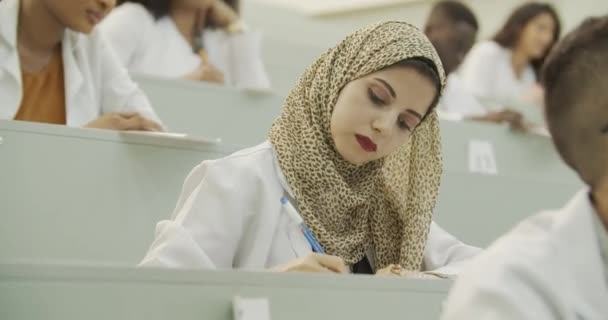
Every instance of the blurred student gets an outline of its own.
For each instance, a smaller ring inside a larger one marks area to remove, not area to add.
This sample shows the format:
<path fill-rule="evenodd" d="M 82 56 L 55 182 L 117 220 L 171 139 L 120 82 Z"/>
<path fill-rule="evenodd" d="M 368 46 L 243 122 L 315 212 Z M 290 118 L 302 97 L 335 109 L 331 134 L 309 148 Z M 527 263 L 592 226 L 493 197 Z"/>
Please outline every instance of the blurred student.
<path fill-rule="evenodd" d="M 560 31 L 560 23 L 557 13 L 551 5 L 543 3 L 531 2 L 523 5 L 516 9 L 507 20 L 505 24 L 492 40 L 477 43 L 467 55 L 459 72 L 467 89 L 477 97 L 489 102 L 495 102 L 507 107 L 510 103 L 526 101 L 537 88 L 538 73 L 546 57 L 555 43 L 559 39 Z"/>
<path fill-rule="evenodd" d="M 129 77 L 126 70 L 115 57 L 111 48 L 94 28 L 114 6 L 114 0 L 2 0 L 0 6 L 0 119 L 9 119 L 117 130 L 144 130 L 157 131 L 162 130 L 160 121 L 145 95 Z"/>
<path fill-rule="evenodd" d="M 143 74 L 171 78 L 179 78 L 240 86 L 254 86 L 258 83 L 251 83 L 250 79 L 268 78 L 261 59 L 261 39 L 258 34 L 248 30 L 238 15 L 239 0 L 123 0 L 102 24 L 101 28 L 110 40 L 122 63 L 134 74 Z"/>
<path fill-rule="evenodd" d="M 475 42 L 479 27 L 478 21 L 471 9 L 459 1 L 446 0 L 437 2 L 432 9 L 425 27 L 425 33 L 436 49 L 448 75 L 445 91 L 438 106 L 438 113 L 440 118 L 450 120 L 460 120 L 464 119 L 496 123 L 508 123 L 515 127 L 521 127 L 522 115 L 509 110 L 492 111 L 484 107 L 472 93 L 468 91 L 462 79 L 456 71 Z"/>

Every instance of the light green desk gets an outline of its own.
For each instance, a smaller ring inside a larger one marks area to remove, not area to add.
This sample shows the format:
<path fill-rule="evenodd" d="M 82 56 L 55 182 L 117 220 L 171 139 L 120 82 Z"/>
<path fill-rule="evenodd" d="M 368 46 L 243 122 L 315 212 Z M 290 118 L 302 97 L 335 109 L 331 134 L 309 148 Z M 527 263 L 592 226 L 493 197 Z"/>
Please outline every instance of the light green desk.
<path fill-rule="evenodd" d="M 491 243 L 498 235 L 502 235 L 521 220 L 542 210 L 562 207 L 582 186 L 580 180 L 561 160 L 554 149 L 550 138 L 534 135 L 514 133 L 505 127 L 470 122 L 465 123 L 441 122 L 443 144 L 444 170 L 435 216 L 437 222 L 459 238 L 469 243 L 484 247 Z M 493 147 L 498 171 L 496 175 L 487 175 L 469 172 L 468 163 L 468 145 L 471 140 L 490 141 Z"/>
<path fill-rule="evenodd" d="M 152 270 L 111 267 L 105 266 L 101 267 L 0 264 L 0 319 L 15 320 L 110 320 L 232 320 L 232 299 L 237 295 L 247 298 L 265 298 L 269 300 L 271 316 L 273 320 L 347 319 L 352 320 L 387 319 L 408 319 L 425 320 L 438 319 L 443 301 L 451 284 L 447 281 L 411 280 L 365 276 L 259 273 L 235 272 Z"/>
<path fill-rule="evenodd" d="M 0 121 L 0 156 L 3 165 L 0 169 L 0 192 L 3 196 L 0 206 L 4 221 L 0 226 L 0 260 L 80 260 L 104 263 L 135 264 L 140 260 L 151 242 L 156 222 L 169 218 L 187 173 L 202 160 L 222 157 L 234 150 L 230 147 L 172 139 L 145 137 L 133 134 L 80 129 L 20 122 Z M 560 207 L 580 186 L 577 179 L 559 162 L 551 161 L 548 139 L 514 137 L 506 130 L 500 131 L 493 127 L 451 127 L 447 124 L 444 131 L 450 143 L 444 143 L 446 165 L 435 215 L 440 225 L 468 243 L 484 247 L 520 220 L 541 209 Z M 494 138 L 499 174 L 494 177 L 467 172 L 467 140 L 488 137 Z M 529 166 L 528 175 L 517 172 Z"/>
<path fill-rule="evenodd" d="M 445 168 L 436 215 L 439 222 L 467 242 L 485 247 L 498 236 L 506 232 L 519 221 L 540 210 L 560 207 L 581 185 L 578 179 L 562 162 L 556 153 L 550 139 L 538 135 L 515 133 L 505 127 L 480 123 L 442 121 L 441 126 L 444 164 Z M 230 137 L 229 142 L 237 146 L 248 146 L 266 137 L 267 131 L 275 116 L 274 112 L 257 113 L 254 121 L 246 121 L 228 129 L 218 125 L 223 113 L 229 110 L 243 109 L 244 114 L 251 111 L 246 103 L 231 105 L 234 101 L 244 101 L 248 99 L 244 93 L 224 88 L 197 86 L 201 89 L 195 93 L 185 83 L 177 82 L 164 88 L 161 81 L 153 79 L 139 79 L 143 88 L 154 88 L 152 99 L 156 105 L 157 96 L 164 96 L 165 101 L 180 101 L 168 113 L 174 130 L 196 134 L 209 135 L 209 127 L 223 134 L 215 134 Z M 471 140 L 486 141 L 492 143 L 498 172 L 497 176 L 486 176 L 469 172 L 469 144 Z M 191 105 L 192 101 L 200 101 L 205 93 L 219 105 L 224 101 L 230 101 L 225 109 L 219 108 L 201 109 Z M 191 123 L 191 119 L 200 119 L 199 123 Z M 283 103 L 277 100 L 273 104 L 279 106 Z M 267 103 L 271 99 L 255 101 Z M 266 111 L 273 108 L 260 107 Z M 236 114 L 240 111 L 229 111 Z M 192 97 L 187 99 L 179 97 Z"/>
<path fill-rule="evenodd" d="M 197 136 L 220 137 L 225 144 L 239 148 L 251 146 L 265 140 L 271 124 L 279 113 L 283 103 L 282 98 L 267 94 L 254 94 L 223 87 L 190 82 L 139 76 L 135 79 L 148 95 L 160 115 L 172 130 L 191 134 Z M 468 173 L 468 143 L 472 140 L 490 141 L 494 145 L 499 174 L 517 178 L 528 177 L 557 182 L 572 181 L 573 175 L 564 166 L 554 150 L 550 138 L 533 135 L 514 133 L 505 127 L 472 122 L 459 122 L 441 121 L 445 170 L 449 172 Z"/>
<path fill-rule="evenodd" d="M 513 132 L 508 127 L 474 122 L 461 122 L 441 121 L 442 148 L 444 161 L 444 170 L 453 173 L 469 173 L 468 161 L 469 153 L 469 142 L 474 140 L 490 142 L 493 147 L 498 172 L 498 176 L 506 176 L 516 179 L 529 179 L 559 183 L 572 183 L 576 179 L 575 175 L 563 162 L 557 153 L 550 138 L 538 135 Z"/>
<path fill-rule="evenodd" d="M 192 168 L 203 160 L 221 157 L 230 152 L 221 146 L 171 139 L 155 138 L 133 134 L 98 130 L 91 130 L 13 121 L 0 121 L 0 185 L 2 222 L 0 226 L 0 260 L 10 258 L 37 259 L 67 259 L 135 263 L 139 261 L 152 241 L 155 222 L 170 216 L 185 177 Z"/>
<path fill-rule="evenodd" d="M 149 97 L 161 117 L 173 131 L 187 133 L 196 136 L 221 137 L 224 144 L 239 148 L 248 147 L 266 140 L 269 128 L 279 113 L 283 104 L 283 98 L 269 94 L 255 94 L 224 87 L 185 81 L 161 79 L 137 75 L 136 80 Z M 441 121 L 445 170 L 451 172 L 468 172 L 468 141 L 473 140 L 491 141 L 494 146 L 499 174 L 517 177 L 527 176 L 541 177 L 550 181 L 570 181 L 572 176 L 562 163 L 555 152 L 550 139 L 535 135 L 514 133 L 505 127 L 472 122 L 459 122 Z"/>
<path fill-rule="evenodd" d="M 274 119 L 278 116 L 283 104 L 283 98 L 273 94 L 249 92 L 226 87 L 189 81 L 163 79 L 139 75 L 134 75 L 134 79 L 146 94 L 162 120 L 172 131 L 207 137 L 221 138 L 224 145 L 250 146 L 263 142 L 267 138 L 269 129 Z"/>

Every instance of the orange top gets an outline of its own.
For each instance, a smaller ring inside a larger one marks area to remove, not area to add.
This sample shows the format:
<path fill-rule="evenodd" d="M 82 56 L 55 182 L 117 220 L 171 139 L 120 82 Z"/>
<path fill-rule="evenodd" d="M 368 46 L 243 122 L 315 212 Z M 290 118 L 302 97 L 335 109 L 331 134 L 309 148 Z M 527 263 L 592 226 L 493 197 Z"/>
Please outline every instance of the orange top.
<path fill-rule="evenodd" d="M 61 52 L 61 45 L 55 51 L 48 65 L 38 72 L 32 73 L 28 73 L 22 70 L 22 80 L 23 96 L 20 107 L 14 119 L 18 120 L 59 124 L 66 124 L 66 112 L 63 63 Z"/>

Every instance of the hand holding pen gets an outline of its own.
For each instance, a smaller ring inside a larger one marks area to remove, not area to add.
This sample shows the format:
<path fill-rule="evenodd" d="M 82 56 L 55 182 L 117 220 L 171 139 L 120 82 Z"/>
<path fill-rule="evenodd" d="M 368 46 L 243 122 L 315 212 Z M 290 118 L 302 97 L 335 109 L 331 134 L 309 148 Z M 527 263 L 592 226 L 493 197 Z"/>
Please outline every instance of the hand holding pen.
<path fill-rule="evenodd" d="M 271 270 L 281 272 L 304 272 L 327 273 L 348 273 L 349 271 L 342 258 L 313 252 L 307 255 L 290 261 L 282 265 L 276 267 Z"/>
<path fill-rule="evenodd" d="M 336 256 L 327 255 L 312 233 L 308 228 L 296 210 L 286 197 L 282 197 L 281 202 L 286 212 L 294 223 L 299 226 L 301 231 L 311 246 L 313 252 L 305 256 L 293 260 L 283 265 L 273 268 L 274 271 L 285 272 L 311 272 L 334 273 L 348 273 L 349 271 L 343 259 Z"/>

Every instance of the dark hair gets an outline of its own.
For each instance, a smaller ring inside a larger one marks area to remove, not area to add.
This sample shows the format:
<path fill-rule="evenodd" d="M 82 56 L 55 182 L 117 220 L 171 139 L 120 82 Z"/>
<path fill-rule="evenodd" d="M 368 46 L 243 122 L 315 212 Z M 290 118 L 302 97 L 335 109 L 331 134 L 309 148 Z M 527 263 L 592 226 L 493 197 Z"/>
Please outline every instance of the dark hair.
<path fill-rule="evenodd" d="M 547 50 L 544 57 L 531 60 L 531 64 L 537 77 L 538 76 L 545 59 L 553 46 L 558 41 L 561 31 L 561 25 L 560 20 L 556 11 L 550 4 L 535 2 L 527 3 L 515 9 L 502 28 L 494 37 L 493 40 L 503 47 L 506 48 L 513 49 L 519 40 L 524 29 L 531 20 L 540 15 L 546 13 L 552 16 L 555 23 L 555 26 L 552 45 Z"/>
<path fill-rule="evenodd" d="M 442 87 L 442 83 L 440 79 L 439 74 L 437 67 L 434 62 L 427 58 L 423 57 L 416 57 L 403 60 L 396 64 L 400 66 L 412 68 L 422 75 L 427 78 L 432 82 L 436 89 L 436 93 L 434 98 L 429 108 L 426 113 L 423 117 L 421 121 L 425 119 L 437 105 L 441 97 Z"/>
<path fill-rule="evenodd" d="M 463 22 L 472 27 L 475 31 L 479 31 L 479 24 L 473 12 L 464 4 L 459 1 L 448 0 L 444 0 L 436 3 L 432 9 L 431 16 L 435 14 L 440 14 L 452 23 L 456 24 L 462 22 Z"/>
<path fill-rule="evenodd" d="M 608 123 L 602 123 L 605 119 L 592 115 L 573 113 L 584 106 L 598 108 L 605 111 L 608 106 L 608 93 L 606 89 L 608 82 L 604 75 L 608 68 L 608 16 L 588 19 L 563 39 L 548 57 L 545 65 L 542 70 L 541 80 L 545 90 L 545 117 L 555 145 L 562 158 L 572 167 L 577 170 L 585 182 L 593 186 L 599 175 L 606 172 L 605 161 L 589 154 L 591 152 L 606 152 L 598 150 L 592 138 L 608 133 Z M 581 123 L 581 118 L 587 122 Z"/>
<path fill-rule="evenodd" d="M 118 0 L 116 5 L 120 5 L 128 2 L 137 3 L 145 7 L 155 18 L 155 19 L 159 19 L 169 14 L 171 2 L 171 0 Z M 239 13 L 239 0 L 221 0 L 231 7 L 235 12 Z M 216 27 L 210 23 L 209 23 L 204 27 Z"/>

